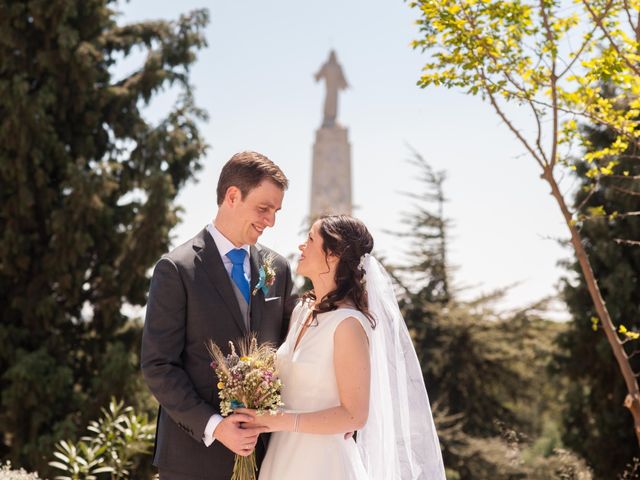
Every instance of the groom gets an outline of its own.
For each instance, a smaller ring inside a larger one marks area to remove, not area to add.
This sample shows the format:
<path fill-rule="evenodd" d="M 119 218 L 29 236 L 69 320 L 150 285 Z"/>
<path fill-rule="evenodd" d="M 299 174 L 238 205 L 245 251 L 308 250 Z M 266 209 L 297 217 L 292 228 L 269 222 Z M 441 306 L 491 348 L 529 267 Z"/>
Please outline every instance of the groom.
<path fill-rule="evenodd" d="M 231 476 L 235 454 L 248 455 L 255 449 L 260 463 L 265 449 L 259 429 L 243 428 L 244 415 L 234 414 L 223 419 L 219 414 L 219 402 L 216 377 L 210 365 L 206 343 L 210 338 L 226 352 L 229 341 L 235 341 L 251 332 L 257 332 L 258 343 L 269 342 L 279 345 L 286 335 L 293 302 L 291 273 L 287 260 L 255 242 L 265 229 L 274 225 L 288 182 L 280 168 L 263 155 L 255 152 L 243 152 L 233 156 L 223 167 L 217 186 L 218 211 L 214 220 L 193 238 L 161 258 L 156 265 L 151 282 L 142 341 L 141 360 L 142 373 L 151 391 L 160 404 L 153 461 L 159 470 L 161 480 L 213 479 L 228 480 Z M 255 288 L 266 254 L 274 254 L 275 282 L 267 289 Z"/>

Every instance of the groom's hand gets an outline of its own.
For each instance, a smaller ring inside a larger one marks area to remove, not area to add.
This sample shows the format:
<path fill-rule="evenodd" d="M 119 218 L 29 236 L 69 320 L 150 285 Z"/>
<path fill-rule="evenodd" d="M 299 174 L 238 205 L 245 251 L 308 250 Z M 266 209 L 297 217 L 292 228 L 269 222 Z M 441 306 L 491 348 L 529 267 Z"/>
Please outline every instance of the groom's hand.
<path fill-rule="evenodd" d="M 251 454 L 255 447 L 259 434 L 267 430 L 263 427 L 254 426 L 242 424 L 246 422 L 252 422 L 253 418 L 249 415 L 245 414 L 234 413 L 221 421 L 214 431 L 214 437 L 229 449 L 238 455 L 243 456 L 247 456 Z"/>

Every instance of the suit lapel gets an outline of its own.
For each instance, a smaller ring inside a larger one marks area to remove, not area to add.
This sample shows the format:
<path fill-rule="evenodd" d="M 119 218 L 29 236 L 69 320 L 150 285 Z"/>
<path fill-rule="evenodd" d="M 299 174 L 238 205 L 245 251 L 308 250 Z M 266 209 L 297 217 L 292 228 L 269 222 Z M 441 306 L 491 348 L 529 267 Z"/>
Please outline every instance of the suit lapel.
<path fill-rule="evenodd" d="M 250 326 L 252 332 L 258 332 L 261 324 L 265 296 L 260 288 L 253 296 L 253 290 L 258 282 L 259 280 L 259 271 L 261 260 L 261 256 L 257 247 L 251 245 L 250 250 L 251 282 L 251 293 Z"/>
<path fill-rule="evenodd" d="M 205 227 L 194 243 L 195 247 L 201 247 L 197 255 L 200 259 L 210 281 L 217 290 L 224 301 L 234 320 L 243 333 L 247 335 L 247 332 L 237 300 L 232 286 L 230 277 L 225 267 L 215 242 Z"/>

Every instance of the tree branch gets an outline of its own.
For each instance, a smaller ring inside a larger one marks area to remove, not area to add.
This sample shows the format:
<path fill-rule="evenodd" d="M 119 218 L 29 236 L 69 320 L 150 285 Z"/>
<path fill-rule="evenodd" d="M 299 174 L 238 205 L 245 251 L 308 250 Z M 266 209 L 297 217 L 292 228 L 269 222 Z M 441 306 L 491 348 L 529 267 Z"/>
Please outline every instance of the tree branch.
<path fill-rule="evenodd" d="M 640 211 L 633 211 L 631 212 L 620 213 L 616 215 L 619 217 L 627 217 L 640 216 Z"/>
<path fill-rule="evenodd" d="M 550 167 L 552 170 L 557 160 L 558 128 L 559 119 L 558 114 L 558 99 L 557 82 L 558 78 L 556 73 L 557 59 L 557 51 L 551 48 L 551 60 L 550 83 L 552 102 L 553 133 L 552 136 L 552 146 L 551 157 L 549 163 Z M 547 41 L 550 45 L 554 44 L 554 38 L 547 13 L 545 9 L 545 4 L 544 0 L 540 0 L 540 9 L 546 34 Z"/>
<path fill-rule="evenodd" d="M 632 135 L 626 132 L 617 130 L 613 125 L 593 114 L 583 111 L 570 110 L 559 105 L 556 107 L 558 112 L 574 115 L 593 122 L 594 123 L 609 127 L 618 134 L 622 134 L 633 146 L 640 147 L 640 143 L 638 139 Z M 500 87 L 489 78 L 485 76 L 483 80 L 487 83 L 498 88 L 502 88 L 503 91 L 524 102 L 530 102 L 548 109 L 554 109 L 553 105 L 540 99 L 529 98 L 520 94 L 520 93 Z"/>
<path fill-rule="evenodd" d="M 583 41 L 581 46 L 572 60 L 558 76 L 558 79 L 562 78 L 568 71 L 570 71 L 573 66 L 579 58 L 588 44 L 592 41 L 590 37 L 591 37 L 597 28 L 597 26 L 587 35 L 587 39 Z"/>
<path fill-rule="evenodd" d="M 636 25 L 634 25 L 633 20 L 630 13 L 630 6 L 628 0 L 624 0 L 624 7 L 623 9 L 626 15 L 628 23 L 630 28 L 636 35 L 636 41 L 638 41 L 637 31 L 636 29 Z"/>
<path fill-rule="evenodd" d="M 640 68 L 630 61 L 627 56 L 623 53 L 615 42 L 610 33 L 605 27 L 602 22 L 603 16 L 599 17 L 597 16 L 592 8 L 589 4 L 588 0 L 582 0 L 582 3 L 585 7 L 591 16 L 593 20 L 599 28 L 609 41 L 610 44 L 619 56 L 636 75 L 640 76 Z M 605 9 L 606 12 L 610 7 L 613 2 L 610 0 L 608 4 Z"/>
<path fill-rule="evenodd" d="M 629 175 L 621 175 L 611 174 L 613 175 L 608 175 L 601 178 L 604 179 L 623 179 L 636 180 L 640 180 L 640 175 L 633 176 Z"/>
<path fill-rule="evenodd" d="M 520 141 L 524 146 L 528 150 L 539 165 L 544 170 L 547 164 L 544 159 L 541 159 L 520 132 L 506 116 L 498 104 L 493 94 L 490 89 L 486 89 L 490 102 L 499 116 L 508 127 Z M 482 74 L 483 78 L 487 78 L 484 75 L 484 71 Z"/>
<path fill-rule="evenodd" d="M 640 241 L 629 240 L 625 239 L 615 238 L 614 241 L 618 244 L 627 244 L 633 246 L 640 246 Z"/>
<path fill-rule="evenodd" d="M 634 196 L 640 196 L 640 191 L 636 191 L 625 188 L 620 187 L 613 185 L 610 187 L 614 190 L 627 194 Z"/>
<path fill-rule="evenodd" d="M 574 213 L 579 212 L 581 211 L 584 206 L 595 192 L 595 189 L 591 189 L 588 194 L 574 211 Z"/>

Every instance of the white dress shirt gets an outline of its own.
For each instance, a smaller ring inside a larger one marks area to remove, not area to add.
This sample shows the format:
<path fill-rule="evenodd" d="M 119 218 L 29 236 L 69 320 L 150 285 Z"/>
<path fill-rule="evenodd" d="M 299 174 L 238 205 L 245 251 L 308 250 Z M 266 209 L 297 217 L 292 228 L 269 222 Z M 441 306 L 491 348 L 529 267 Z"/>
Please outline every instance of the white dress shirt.
<path fill-rule="evenodd" d="M 228 252 L 237 248 L 242 248 L 248 253 L 245 257 L 243 267 L 245 276 L 248 282 L 250 282 L 250 245 L 244 245 L 240 247 L 237 247 L 229 240 L 211 223 L 206 226 L 207 230 L 212 237 L 216 245 L 228 274 L 231 276 L 232 264 L 231 260 L 227 256 Z"/>
<path fill-rule="evenodd" d="M 250 285 L 250 261 L 249 259 L 250 249 L 249 245 L 244 245 L 238 248 L 218 230 L 213 223 L 209 223 L 206 228 L 211 235 L 216 245 L 227 272 L 230 277 L 233 264 L 226 254 L 233 249 L 240 248 L 246 250 L 247 254 L 244 260 L 243 269 L 246 278 Z M 223 417 L 218 414 L 214 414 L 210 418 L 206 425 L 203 437 L 203 441 L 208 448 L 215 440 L 213 433 Z"/>

